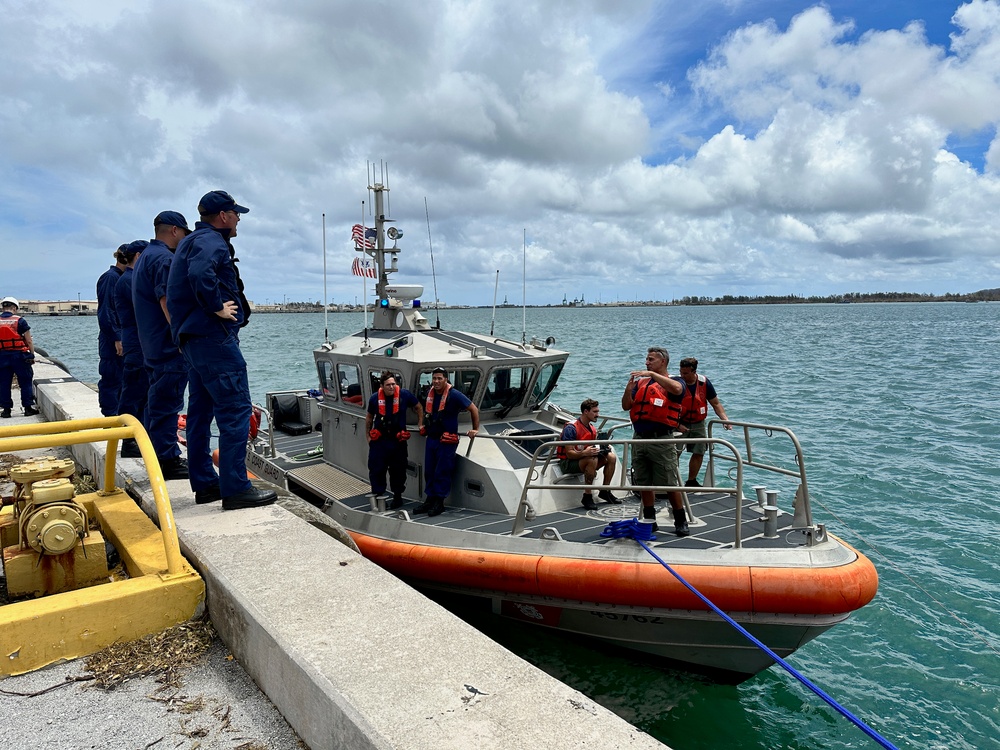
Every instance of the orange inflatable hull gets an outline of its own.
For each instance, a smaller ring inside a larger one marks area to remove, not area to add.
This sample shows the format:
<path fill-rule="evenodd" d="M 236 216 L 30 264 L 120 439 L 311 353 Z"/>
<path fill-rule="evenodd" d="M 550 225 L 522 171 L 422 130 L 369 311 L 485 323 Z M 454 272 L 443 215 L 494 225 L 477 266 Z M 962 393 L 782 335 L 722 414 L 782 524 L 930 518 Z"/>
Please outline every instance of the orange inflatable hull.
<path fill-rule="evenodd" d="M 657 562 L 640 563 L 480 551 L 423 545 L 380 539 L 354 532 L 350 533 L 364 556 L 398 576 L 463 588 L 493 590 L 500 594 L 541 596 L 584 602 L 670 609 L 708 610 L 706 605 Z M 769 614 L 837 615 L 855 611 L 871 601 L 878 587 L 878 574 L 869 560 L 860 553 L 854 562 L 836 567 L 791 568 L 709 565 L 672 565 L 681 576 L 724 611 Z"/>

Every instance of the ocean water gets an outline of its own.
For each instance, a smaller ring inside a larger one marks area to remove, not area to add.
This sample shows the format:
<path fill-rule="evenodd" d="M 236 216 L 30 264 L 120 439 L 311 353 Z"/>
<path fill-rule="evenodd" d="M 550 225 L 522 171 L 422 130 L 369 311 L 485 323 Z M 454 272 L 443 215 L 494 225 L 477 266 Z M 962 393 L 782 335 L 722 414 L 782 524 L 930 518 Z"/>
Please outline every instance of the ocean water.
<path fill-rule="evenodd" d="M 899 748 L 1000 749 L 1000 555 L 996 554 L 1000 528 L 1000 393 L 995 372 L 1000 340 L 1000 303 L 921 303 L 651 308 L 548 308 L 527 310 L 527 337 L 556 336 L 556 347 L 573 352 L 552 400 L 573 410 L 587 396 L 600 400 L 603 414 L 616 414 L 628 371 L 642 367 L 647 345 L 665 345 L 671 353 L 671 373 L 683 356 L 696 356 L 733 419 L 785 425 L 797 433 L 805 452 L 815 519 L 871 557 L 880 573 L 880 591 L 871 605 L 792 655 L 790 663 Z M 639 659 L 555 636 L 540 630 L 467 612 L 463 615 L 502 643 L 677 750 L 701 748 L 866 748 L 879 746 L 777 666 L 739 686 L 716 685 L 689 674 L 653 668 Z M 267 390 L 316 386 L 311 348 L 323 341 L 323 314 L 256 315 L 242 336 L 254 398 L 260 402 Z M 96 319 L 29 317 L 37 345 L 64 362 L 79 379 L 97 381 Z M 521 309 L 486 310 L 440 311 L 442 327 L 488 333 L 519 342 L 523 334 Z M 331 339 L 350 333 L 364 325 L 361 314 L 331 314 L 328 319 Z"/>

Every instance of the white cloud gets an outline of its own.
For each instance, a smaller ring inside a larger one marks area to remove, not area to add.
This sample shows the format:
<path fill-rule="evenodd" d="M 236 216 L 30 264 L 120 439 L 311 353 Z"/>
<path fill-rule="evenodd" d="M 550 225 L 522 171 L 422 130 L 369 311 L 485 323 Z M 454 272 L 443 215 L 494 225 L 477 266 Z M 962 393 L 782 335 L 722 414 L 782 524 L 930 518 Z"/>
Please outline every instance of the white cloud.
<path fill-rule="evenodd" d="M 989 267 L 1000 233 L 994 221 L 1000 148 L 993 139 L 1000 114 L 1000 4 L 979 0 L 956 8 L 950 49 L 932 46 L 919 19 L 898 30 L 869 31 L 829 7 L 806 8 L 787 25 L 739 22 L 740 3 L 677 8 L 661 2 L 511 3 L 445 0 L 418 5 L 395 0 L 358 4 L 337 1 L 173 3 L 36 0 L 9 8 L 0 34 L 0 247 L 11 251 L 3 289 L 25 297 L 69 296 L 90 287 L 120 242 L 149 235 L 152 215 L 168 207 L 192 216 L 199 196 L 210 189 L 227 188 L 251 209 L 237 243 L 251 297 L 318 299 L 322 289 L 321 214 L 325 213 L 333 298 L 353 298 L 359 283 L 344 273 L 353 255 L 347 240 L 350 225 L 361 219 L 366 159 L 388 164 L 393 215 L 405 229 L 404 275 L 431 288 L 423 201 L 428 201 L 441 296 L 451 302 L 479 302 L 488 296 L 498 267 L 511 299 L 520 298 L 522 230 L 528 233 L 529 302 L 553 302 L 589 289 L 588 299 L 698 295 L 852 291 L 867 283 L 939 292 L 974 287 L 970 270 Z M 690 71 L 664 69 L 664 60 L 686 44 L 687 25 L 719 25 L 713 46 Z M 948 150 L 953 138 L 974 142 L 980 133 L 982 173 Z M 665 142 L 687 155 L 664 164 L 657 156 Z"/>

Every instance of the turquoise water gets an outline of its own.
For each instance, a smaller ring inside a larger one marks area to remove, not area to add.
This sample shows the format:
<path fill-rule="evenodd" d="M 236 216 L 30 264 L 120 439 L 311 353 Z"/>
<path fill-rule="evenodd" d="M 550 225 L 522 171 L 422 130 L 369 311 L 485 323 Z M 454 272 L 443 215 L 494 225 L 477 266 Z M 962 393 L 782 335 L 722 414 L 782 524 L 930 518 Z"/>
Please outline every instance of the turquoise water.
<path fill-rule="evenodd" d="M 995 553 L 1000 529 L 1000 443 L 995 426 L 1000 420 L 1000 397 L 994 371 L 1000 336 L 1000 304 L 927 303 L 725 307 L 528 309 L 527 336 L 556 336 L 558 348 L 573 352 L 553 400 L 573 410 L 585 396 L 600 399 L 603 414 L 616 414 L 628 370 L 641 367 L 647 344 L 667 345 L 675 372 L 679 358 L 696 355 L 733 419 L 782 424 L 796 432 L 805 451 L 816 520 L 872 557 L 882 581 L 875 602 L 791 656 L 791 664 L 900 748 L 1000 748 L 1000 557 Z M 735 688 L 711 684 L 686 674 L 653 669 L 637 660 L 508 623 L 467 613 L 490 635 L 678 750 L 701 748 L 866 748 L 878 745 L 777 667 Z M 256 315 L 242 337 L 255 401 L 270 389 L 316 386 L 310 348 L 322 341 L 324 315 Z M 37 344 L 65 362 L 78 378 L 97 380 L 95 318 L 30 318 Z M 489 309 L 441 312 L 443 327 L 488 333 L 492 319 Z M 496 335 L 521 341 L 521 310 L 497 310 Z M 336 338 L 362 327 L 361 315 L 329 315 L 330 337 Z"/>

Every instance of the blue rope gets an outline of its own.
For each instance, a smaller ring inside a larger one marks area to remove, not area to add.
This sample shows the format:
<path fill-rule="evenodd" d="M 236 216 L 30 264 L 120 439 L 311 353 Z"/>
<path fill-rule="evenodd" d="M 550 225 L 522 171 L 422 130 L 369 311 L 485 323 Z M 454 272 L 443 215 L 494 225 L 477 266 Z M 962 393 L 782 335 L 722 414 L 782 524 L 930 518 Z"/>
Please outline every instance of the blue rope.
<path fill-rule="evenodd" d="M 652 531 L 652 523 L 642 523 L 637 518 L 633 518 L 610 522 L 599 535 L 604 538 L 612 538 L 617 539 L 626 538 L 644 541 L 655 541 L 656 539 Z"/>
<path fill-rule="evenodd" d="M 625 538 L 632 537 L 656 560 L 664 567 L 682 584 L 728 623 L 769 656 L 790 674 L 811 690 L 825 702 L 849 720 L 880 745 L 888 750 L 898 750 L 895 746 L 866 724 L 798 671 L 724 612 L 688 582 L 683 577 L 646 545 L 640 536 L 652 537 L 650 524 L 641 524 L 635 519 L 612 522 L 601 533 L 601 537 Z M 634 529 L 640 533 L 632 535 L 629 530 Z"/>

